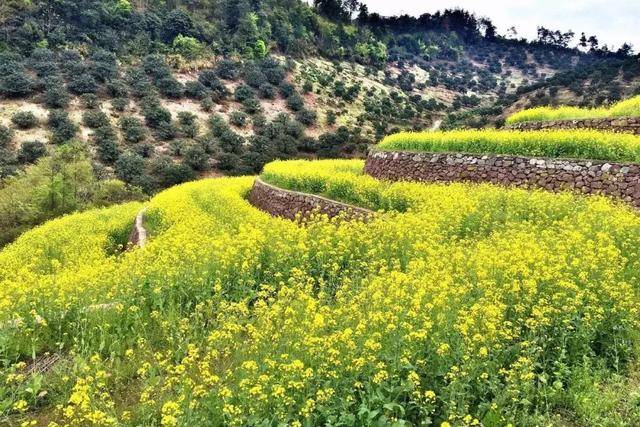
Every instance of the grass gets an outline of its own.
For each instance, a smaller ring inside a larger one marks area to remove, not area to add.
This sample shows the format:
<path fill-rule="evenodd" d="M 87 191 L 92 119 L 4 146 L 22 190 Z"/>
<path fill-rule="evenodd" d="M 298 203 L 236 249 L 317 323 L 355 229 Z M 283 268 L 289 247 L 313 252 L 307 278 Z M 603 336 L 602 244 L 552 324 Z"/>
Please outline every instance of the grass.
<path fill-rule="evenodd" d="M 506 123 L 511 124 L 526 122 L 561 120 L 625 117 L 636 117 L 640 116 L 640 95 L 613 104 L 609 107 L 589 108 L 583 108 L 570 106 L 552 107 L 539 107 L 523 110 L 512 115 L 507 118 Z"/>
<path fill-rule="evenodd" d="M 468 130 L 457 130 L 445 132 L 403 132 L 387 136 L 376 146 L 381 150 L 394 151 L 453 152 L 477 154 L 498 154 L 537 157 L 584 159 L 640 163 L 640 136 L 590 130 L 546 130 L 542 131 Z"/>

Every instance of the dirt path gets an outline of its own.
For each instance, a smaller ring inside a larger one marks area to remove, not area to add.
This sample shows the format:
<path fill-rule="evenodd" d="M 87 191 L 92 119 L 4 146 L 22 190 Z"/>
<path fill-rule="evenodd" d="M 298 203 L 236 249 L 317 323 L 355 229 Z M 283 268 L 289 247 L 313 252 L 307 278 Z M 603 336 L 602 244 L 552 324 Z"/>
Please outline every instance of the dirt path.
<path fill-rule="evenodd" d="M 144 214 L 147 208 L 145 207 L 139 211 L 135 218 L 134 226 L 129 241 L 134 245 L 136 245 L 142 248 L 145 246 L 147 239 L 147 232 L 144 226 Z"/>

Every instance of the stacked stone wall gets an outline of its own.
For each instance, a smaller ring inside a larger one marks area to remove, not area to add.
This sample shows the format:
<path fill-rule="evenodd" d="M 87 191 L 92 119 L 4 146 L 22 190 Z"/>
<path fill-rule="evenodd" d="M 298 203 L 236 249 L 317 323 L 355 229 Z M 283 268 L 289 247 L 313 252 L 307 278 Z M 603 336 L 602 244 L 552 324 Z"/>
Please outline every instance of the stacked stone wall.
<path fill-rule="evenodd" d="M 640 208 L 640 165 L 583 160 L 554 159 L 499 155 L 481 155 L 454 153 L 434 153 L 390 152 L 373 150 L 368 155 L 364 172 L 376 178 L 396 181 L 405 180 L 428 182 L 484 182 L 508 186 L 515 186 L 529 188 L 541 188 L 553 191 L 569 190 L 589 194 L 602 194 L 626 201 Z"/>
<path fill-rule="evenodd" d="M 248 200 L 254 206 L 273 215 L 291 220 L 308 218 L 312 214 L 324 214 L 331 218 L 343 213 L 350 219 L 368 219 L 373 213 L 372 211 L 355 206 L 343 203 L 320 196 L 283 189 L 264 182 L 260 178 L 256 178 L 253 186 L 249 194 Z"/>
<path fill-rule="evenodd" d="M 640 135 L 640 117 L 627 117 L 623 118 L 597 118 L 591 119 L 569 120 L 537 121 L 516 123 L 512 125 L 507 125 L 505 129 L 522 130 L 534 130 L 557 129 L 593 129 L 636 134 Z"/>

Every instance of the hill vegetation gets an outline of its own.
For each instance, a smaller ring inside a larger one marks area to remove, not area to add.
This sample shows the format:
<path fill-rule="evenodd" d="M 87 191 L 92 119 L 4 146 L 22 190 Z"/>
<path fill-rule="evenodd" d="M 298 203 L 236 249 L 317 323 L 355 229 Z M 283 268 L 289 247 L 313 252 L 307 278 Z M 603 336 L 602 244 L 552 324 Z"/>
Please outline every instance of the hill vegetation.
<path fill-rule="evenodd" d="M 368 223 L 312 220 L 302 227 L 255 210 L 244 199 L 253 181 L 249 178 L 222 178 L 185 184 L 160 193 L 149 202 L 147 219 L 151 238 L 143 250 L 118 251 L 140 205 L 130 204 L 68 216 L 27 232 L 0 253 L 0 318 L 13 326 L 2 328 L 5 358 L 10 361 L 3 371 L 3 415 L 12 420 L 54 420 L 59 423 L 138 425 L 142 424 L 185 425 L 290 423 L 294 424 L 419 422 L 498 425 L 511 422 L 526 425 L 573 422 L 588 424 L 635 423 L 639 414 L 626 395 L 630 390 L 616 373 L 627 370 L 638 334 L 636 271 L 639 223 L 636 213 L 604 199 L 472 185 L 432 185 L 382 182 L 362 176 L 362 161 L 294 162 L 268 164 L 262 177 L 270 182 L 384 210 Z M 63 355 L 52 369 L 32 375 L 23 358 L 49 352 Z"/>

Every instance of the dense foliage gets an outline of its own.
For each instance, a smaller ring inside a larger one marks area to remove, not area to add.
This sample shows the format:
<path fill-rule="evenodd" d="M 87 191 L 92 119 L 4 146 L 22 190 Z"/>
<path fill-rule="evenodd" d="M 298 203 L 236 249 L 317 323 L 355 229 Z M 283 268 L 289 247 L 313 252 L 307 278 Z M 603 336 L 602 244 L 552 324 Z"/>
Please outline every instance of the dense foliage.
<path fill-rule="evenodd" d="M 378 144 L 378 148 L 384 150 L 400 150 L 438 152 L 456 152 L 482 154 L 506 154 L 515 155 L 621 161 L 640 163 L 640 136 L 590 130 L 507 131 L 501 130 L 461 130 L 442 132 L 403 132 L 388 136 Z"/>
<path fill-rule="evenodd" d="M 174 425 L 357 424 L 420 423 L 472 425 L 534 425 L 573 422 L 597 425 L 638 421 L 637 407 L 621 406 L 619 412 L 602 409 L 627 401 L 623 385 L 605 399 L 594 398 L 634 355 L 639 330 L 637 276 L 640 222 L 636 213 L 603 199 L 473 185 L 430 185 L 382 182 L 362 175 L 362 161 L 297 162 L 268 164 L 263 178 L 289 188 L 318 193 L 384 210 L 368 223 L 312 220 L 304 226 L 272 217 L 251 207 L 244 198 L 252 183 L 251 178 L 226 178 L 189 183 L 160 193 L 149 202 L 145 220 L 152 237 L 144 248 L 120 253 L 140 204 L 131 204 L 64 217 L 27 233 L 0 253 L 0 317 L 9 327 L 3 328 L 2 412 L 18 422 L 46 414 L 47 419 L 66 424 Z M 50 371 L 32 374 L 22 360 L 49 351 L 64 355 Z"/>

